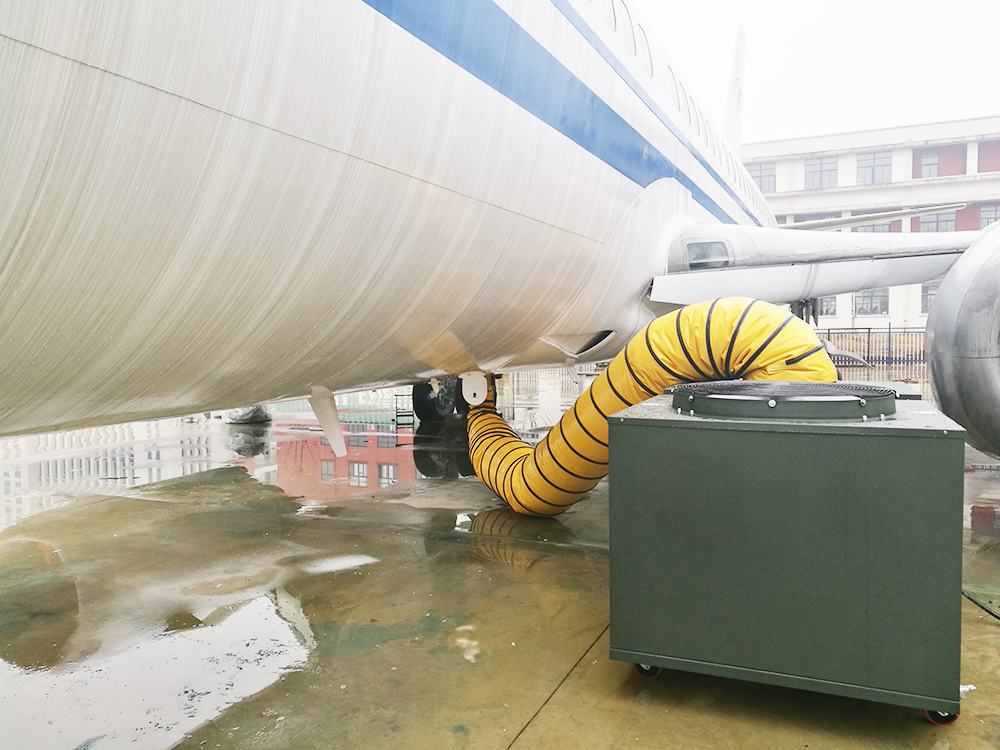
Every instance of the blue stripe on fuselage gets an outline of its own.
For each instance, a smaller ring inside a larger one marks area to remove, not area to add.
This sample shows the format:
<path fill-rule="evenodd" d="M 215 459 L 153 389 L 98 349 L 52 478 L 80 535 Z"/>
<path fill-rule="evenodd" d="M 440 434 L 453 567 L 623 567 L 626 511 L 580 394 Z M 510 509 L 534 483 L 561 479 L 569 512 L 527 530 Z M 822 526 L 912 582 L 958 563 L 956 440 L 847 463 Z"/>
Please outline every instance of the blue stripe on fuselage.
<path fill-rule="evenodd" d="M 758 219 L 737 194 L 731 185 L 717 172 L 689 139 L 682 129 L 668 116 L 653 98 L 639 83 L 594 31 L 575 10 L 567 0 L 552 0 L 553 3 L 616 72 L 651 111 L 726 192 L 757 225 L 761 225 Z"/>
<path fill-rule="evenodd" d="M 690 190 L 695 200 L 724 223 L 737 222 L 686 174 L 680 170 L 491 0 L 363 0 L 371 7 L 524 109 L 563 134 L 622 174 L 642 187 L 664 177 L 674 178 Z"/>

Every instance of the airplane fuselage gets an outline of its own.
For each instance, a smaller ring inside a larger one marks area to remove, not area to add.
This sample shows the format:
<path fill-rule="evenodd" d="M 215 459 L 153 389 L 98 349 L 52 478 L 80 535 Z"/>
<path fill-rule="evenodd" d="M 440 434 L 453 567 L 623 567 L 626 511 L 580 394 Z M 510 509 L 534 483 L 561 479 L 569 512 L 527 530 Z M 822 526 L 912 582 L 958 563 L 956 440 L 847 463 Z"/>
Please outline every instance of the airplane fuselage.
<path fill-rule="evenodd" d="M 338 390 L 479 370 L 490 371 L 612 356 L 652 315 L 642 302 L 651 279 L 667 267 L 661 230 L 675 217 L 766 226 L 774 222 L 744 169 L 695 105 L 650 31 L 616 2 L 613 21 L 602 4 L 584 0 L 411 2 L 299 0 L 275 3 L 64 0 L 0 0 L 0 77 L 9 86 L 0 135 L 0 188 L 0 434 L 216 409 L 304 394 L 316 385 Z M 598 342 L 585 352 L 569 352 L 559 342 L 588 340 Z"/>

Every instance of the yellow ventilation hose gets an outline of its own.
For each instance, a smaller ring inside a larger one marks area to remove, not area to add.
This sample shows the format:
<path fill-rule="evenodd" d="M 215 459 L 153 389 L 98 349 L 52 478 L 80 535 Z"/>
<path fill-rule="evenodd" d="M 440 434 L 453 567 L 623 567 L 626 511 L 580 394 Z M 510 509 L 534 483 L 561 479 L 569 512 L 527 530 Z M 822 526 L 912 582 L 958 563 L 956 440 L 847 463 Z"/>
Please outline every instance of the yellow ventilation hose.
<path fill-rule="evenodd" d="M 485 403 L 471 408 L 468 417 L 470 456 L 477 476 L 516 512 L 532 515 L 555 515 L 565 510 L 599 482 L 608 472 L 608 416 L 647 399 L 678 383 L 717 380 L 777 380 L 835 382 L 836 371 L 818 338 L 807 323 L 777 306 L 758 300 L 734 297 L 690 305 L 654 320 L 638 333 L 534 449 L 524 443 L 496 412 L 492 388 Z"/>

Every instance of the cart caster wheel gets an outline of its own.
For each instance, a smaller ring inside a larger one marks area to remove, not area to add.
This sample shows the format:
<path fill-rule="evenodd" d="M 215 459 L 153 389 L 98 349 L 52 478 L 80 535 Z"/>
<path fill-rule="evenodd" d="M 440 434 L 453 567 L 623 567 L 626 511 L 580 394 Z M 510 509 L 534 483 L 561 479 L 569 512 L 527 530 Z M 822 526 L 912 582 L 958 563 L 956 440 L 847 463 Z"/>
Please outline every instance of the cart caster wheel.
<path fill-rule="evenodd" d="M 932 723 L 939 726 L 946 726 L 954 723 L 959 718 L 959 714 L 954 714 L 928 710 L 924 710 L 923 712 L 926 718 Z"/>
<path fill-rule="evenodd" d="M 649 679 L 654 679 L 662 673 L 662 669 L 661 667 L 644 664 L 635 663 L 634 666 L 637 673 L 643 677 Z"/>

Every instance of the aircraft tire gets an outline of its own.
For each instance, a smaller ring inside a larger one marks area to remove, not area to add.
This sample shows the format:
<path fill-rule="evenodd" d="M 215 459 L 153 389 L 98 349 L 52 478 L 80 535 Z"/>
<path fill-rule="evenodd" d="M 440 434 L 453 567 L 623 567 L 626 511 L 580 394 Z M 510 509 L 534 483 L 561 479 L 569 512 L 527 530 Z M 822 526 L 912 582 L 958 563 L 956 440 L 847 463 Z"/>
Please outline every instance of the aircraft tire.
<path fill-rule="evenodd" d="M 456 403 L 456 381 L 450 380 L 441 382 L 436 395 L 429 383 L 416 383 L 412 389 L 412 397 L 414 414 L 422 422 L 443 422 L 447 416 L 455 411 Z"/>

